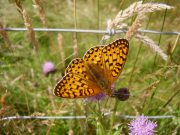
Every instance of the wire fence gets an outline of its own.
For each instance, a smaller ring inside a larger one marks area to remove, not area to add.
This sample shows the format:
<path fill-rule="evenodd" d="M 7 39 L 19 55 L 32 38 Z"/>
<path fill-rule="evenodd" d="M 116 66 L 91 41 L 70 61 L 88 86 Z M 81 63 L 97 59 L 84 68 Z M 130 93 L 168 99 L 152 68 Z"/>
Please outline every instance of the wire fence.
<path fill-rule="evenodd" d="M 46 119 L 50 119 L 48 120 L 53 119 L 53 120 L 56 119 L 66 120 L 75 119 L 85 119 L 88 117 L 86 116 L 11 116 L 7 117 L 4 117 L 0 119 L 1 121 L 6 120 L 12 120 L 25 119 L 23 120 L 30 119 L 40 119 L 42 120 Z M 176 118 L 176 117 L 172 115 L 169 115 L 165 116 L 146 116 L 147 118 L 152 119 L 169 119 Z M 137 118 L 137 116 L 123 115 L 117 115 L 117 117 L 127 119 L 133 119 Z M 104 116 L 108 116 L 112 114 L 113 113 L 108 113 L 104 114 Z"/>
<path fill-rule="evenodd" d="M 33 28 L 34 31 L 43 32 L 70 32 L 85 33 L 90 33 L 105 34 L 112 35 L 120 33 L 124 33 L 128 31 L 126 30 L 117 30 L 113 29 L 105 30 L 98 30 L 82 29 L 72 29 L 56 28 Z M 164 31 L 164 32 L 152 30 L 139 29 L 138 32 L 147 33 L 157 34 L 170 35 L 180 35 L 180 32 L 176 32 L 178 31 L 174 32 Z M 4 29 L 0 29 L 0 30 L 11 31 L 21 32 L 22 31 L 26 31 L 29 29 L 25 28 L 2 28 Z"/>
<path fill-rule="evenodd" d="M 85 33 L 93 33 L 102 34 L 113 35 L 121 33 L 124 33 L 128 31 L 126 30 L 116 30 L 112 29 L 106 30 L 99 30 L 81 29 L 73 29 L 55 28 L 33 28 L 34 31 L 41 32 L 68 32 Z M 26 119 L 42 119 L 40 120 L 47 119 L 66 119 L 64 120 L 73 119 L 85 119 L 88 117 L 86 116 L 10 116 L 8 117 L 4 117 L 0 118 L 1 121 L 5 120 L 9 120 Z M 157 34 L 168 35 L 180 35 L 180 32 L 175 31 L 177 32 L 161 31 L 163 32 L 159 31 L 151 30 L 139 29 L 138 32 L 145 33 Z M 172 115 L 169 115 L 165 116 L 146 116 L 147 118 L 154 119 L 170 119 L 175 118 L 177 117 Z M 25 28 L 2 28 L 0 31 L 4 30 L 7 31 L 12 31 L 19 32 L 26 31 L 29 29 Z M 116 116 L 121 118 L 128 119 L 133 119 L 137 117 L 138 116 L 122 115 L 118 115 Z M 104 116 L 107 116 L 113 114 L 111 113 L 105 113 Z"/>

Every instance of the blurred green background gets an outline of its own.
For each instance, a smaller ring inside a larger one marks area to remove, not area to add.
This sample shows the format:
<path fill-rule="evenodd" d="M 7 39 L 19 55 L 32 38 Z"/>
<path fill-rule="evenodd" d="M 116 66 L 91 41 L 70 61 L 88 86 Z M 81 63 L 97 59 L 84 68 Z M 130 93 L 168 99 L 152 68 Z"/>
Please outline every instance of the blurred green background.
<path fill-rule="evenodd" d="M 39 47 L 38 51 L 34 51 L 28 32 L 26 31 L 17 32 L 13 31 L 8 31 L 8 37 L 12 47 L 13 51 L 8 47 L 8 43 L 0 35 L 0 118 L 8 116 L 75 116 L 86 115 L 87 119 L 81 119 L 61 120 L 57 119 L 53 120 L 39 120 L 35 119 L 25 120 L 20 119 L 10 121 L 0 120 L 0 134 L 50 134 L 50 135 L 74 133 L 75 134 L 105 134 L 111 130 L 113 134 L 128 134 L 128 124 L 130 120 L 116 116 L 112 128 L 110 124 L 111 116 L 103 116 L 102 113 L 111 112 L 116 108 L 116 113 L 120 115 L 132 115 L 134 116 L 143 114 L 148 116 L 155 115 L 172 115 L 176 118 L 164 119 L 155 119 L 158 125 L 156 131 L 158 135 L 177 135 L 180 131 L 179 115 L 180 113 L 180 65 L 180 56 L 179 37 L 176 35 L 159 35 L 147 33 L 145 34 L 159 44 L 162 49 L 169 57 L 169 61 L 165 62 L 149 48 L 133 38 L 130 42 L 130 50 L 126 64 L 116 84 L 116 88 L 124 87 L 128 87 L 130 92 L 130 97 L 127 101 L 121 102 L 111 97 L 99 102 L 85 102 L 84 99 L 74 99 L 76 100 L 58 98 L 53 95 L 53 89 L 56 83 L 64 74 L 65 69 L 62 65 L 66 67 L 71 60 L 75 57 L 82 57 L 89 48 L 99 44 L 103 35 L 99 34 L 86 33 L 56 32 L 35 32 L 36 37 Z M 42 0 L 41 6 L 43 7 L 46 21 L 44 25 L 40 17 L 35 1 L 21 0 L 21 7 L 26 10 L 33 27 L 66 28 L 91 29 L 106 29 L 107 19 L 113 19 L 119 11 L 124 9 L 137 0 L 113 0 L 115 1 L 107 0 L 54 0 L 50 1 L 46 0 Z M 174 9 L 159 11 L 147 14 L 145 21 L 141 24 L 143 29 L 150 29 L 160 31 L 180 31 L 180 9 L 180 5 L 179 0 L 144 0 L 144 2 L 159 2 L 174 6 Z M 15 27 L 20 28 L 25 27 L 22 15 L 18 11 L 14 0 L 2 0 L 0 3 L 0 22 L 5 27 Z M 42 67 L 45 61 L 50 61 L 55 64 L 55 72 L 46 76 L 43 72 Z M 117 34 L 109 39 L 107 43 L 114 41 L 115 39 L 124 37 L 124 34 Z M 71 56 L 77 44 L 77 56 Z M 65 61 L 62 60 L 62 51 L 61 47 L 64 47 Z M 126 23 L 131 24 L 135 18 L 132 18 Z M 171 54 L 170 51 L 175 45 L 175 49 Z M 58 40 L 58 33 L 62 39 Z"/>

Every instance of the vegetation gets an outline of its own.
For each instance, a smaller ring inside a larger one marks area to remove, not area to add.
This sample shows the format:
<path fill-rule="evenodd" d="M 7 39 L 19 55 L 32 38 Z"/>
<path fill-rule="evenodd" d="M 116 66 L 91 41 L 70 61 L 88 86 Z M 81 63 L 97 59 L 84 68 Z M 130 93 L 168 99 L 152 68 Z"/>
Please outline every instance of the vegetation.
<path fill-rule="evenodd" d="M 74 1 L 68 0 L 64 1 L 54 0 L 49 2 L 48 0 L 35 0 L 31 1 L 11 0 L 7 1 L 0 1 L 0 27 L 15 27 L 19 28 L 26 27 L 28 31 L 0 31 L 0 117 L 3 118 L 10 116 L 87 116 L 83 119 L 28 119 L 0 120 L 0 134 L 51 134 L 49 135 L 64 134 L 93 134 L 114 134 L 128 134 L 128 125 L 131 120 L 122 116 L 128 115 L 136 116 L 144 114 L 146 116 L 174 116 L 173 118 L 153 119 L 153 121 L 157 123 L 156 134 L 161 135 L 175 135 L 180 133 L 180 121 L 179 117 L 180 111 L 180 57 L 179 36 L 175 35 L 160 35 L 147 33 L 143 33 L 147 38 L 158 44 L 164 53 L 168 55 L 167 60 L 164 60 L 157 50 L 150 49 L 151 45 L 147 46 L 138 40 L 136 32 L 138 28 L 155 30 L 160 31 L 180 31 L 180 24 L 179 26 L 180 3 L 176 0 L 172 1 L 168 0 L 144 0 L 143 3 L 154 2 L 160 2 L 174 7 L 173 9 L 156 11 L 145 14 L 137 27 L 131 37 L 124 33 L 113 35 L 106 42 L 107 44 L 118 38 L 129 37 L 130 48 L 127 60 L 124 68 L 114 88 L 118 89 L 124 87 L 129 89 L 130 95 L 129 99 L 125 101 L 120 101 L 115 98 L 108 97 L 101 101 L 88 101 L 84 99 L 63 99 L 53 95 L 53 89 L 58 80 L 63 77 L 65 68 L 74 57 L 82 57 L 89 48 L 99 44 L 103 35 L 91 33 L 53 32 L 34 32 L 32 28 L 66 28 L 89 29 L 107 29 L 107 20 L 115 18 L 119 11 L 128 8 L 134 2 L 138 0 L 129 1 L 121 0 L 108 1 L 100 0 L 82 0 Z M 42 67 L 46 61 L 50 61 L 55 64 L 55 72 L 44 75 Z M 128 28 L 132 28 L 135 21 L 139 22 L 137 14 L 130 17 L 122 23 L 128 24 Z"/>

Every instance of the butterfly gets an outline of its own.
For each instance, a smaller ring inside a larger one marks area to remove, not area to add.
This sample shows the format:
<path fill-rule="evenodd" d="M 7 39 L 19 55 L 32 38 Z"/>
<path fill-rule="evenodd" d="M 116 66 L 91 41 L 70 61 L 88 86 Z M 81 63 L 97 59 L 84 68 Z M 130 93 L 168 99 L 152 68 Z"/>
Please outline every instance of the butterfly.
<path fill-rule="evenodd" d="M 59 97 L 66 98 L 84 98 L 96 95 L 103 92 L 107 95 L 111 96 L 112 95 L 112 91 L 111 87 L 118 78 L 124 66 L 128 53 L 129 48 L 129 44 L 127 40 L 125 39 L 119 39 L 107 45 L 97 46 L 94 47 L 89 49 L 85 54 L 83 58 L 77 58 L 72 60 L 66 69 L 64 77 L 57 83 L 54 89 L 54 94 Z"/>

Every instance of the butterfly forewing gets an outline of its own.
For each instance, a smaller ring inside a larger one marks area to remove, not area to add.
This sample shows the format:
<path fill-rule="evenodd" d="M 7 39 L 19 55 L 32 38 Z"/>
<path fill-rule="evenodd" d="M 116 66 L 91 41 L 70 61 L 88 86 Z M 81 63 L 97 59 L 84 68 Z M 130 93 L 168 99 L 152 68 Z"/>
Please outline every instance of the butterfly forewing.
<path fill-rule="evenodd" d="M 128 54 L 128 50 L 129 46 L 128 41 L 125 39 L 119 39 L 110 44 L 105 46 L 102 51 L 102 55 L 104 66 L 106 73 L 106 75 L 105 75 L 109 80 L 110 85 L 112 85 L 112 83 L 114 83 L 119 76 L 122 70 L 126 60 Z"/>
<path fill-rule="evenodd" d="M 92 64 L 97 66 L 97 68 L 101 68 L 102 70 L 103 66 L 102 55 L 102 50 L 104 46 L 95 46 L 97 47 L 93 47 L 88 50 L 84 56 L 84 61 L 89 64 Z"/>

